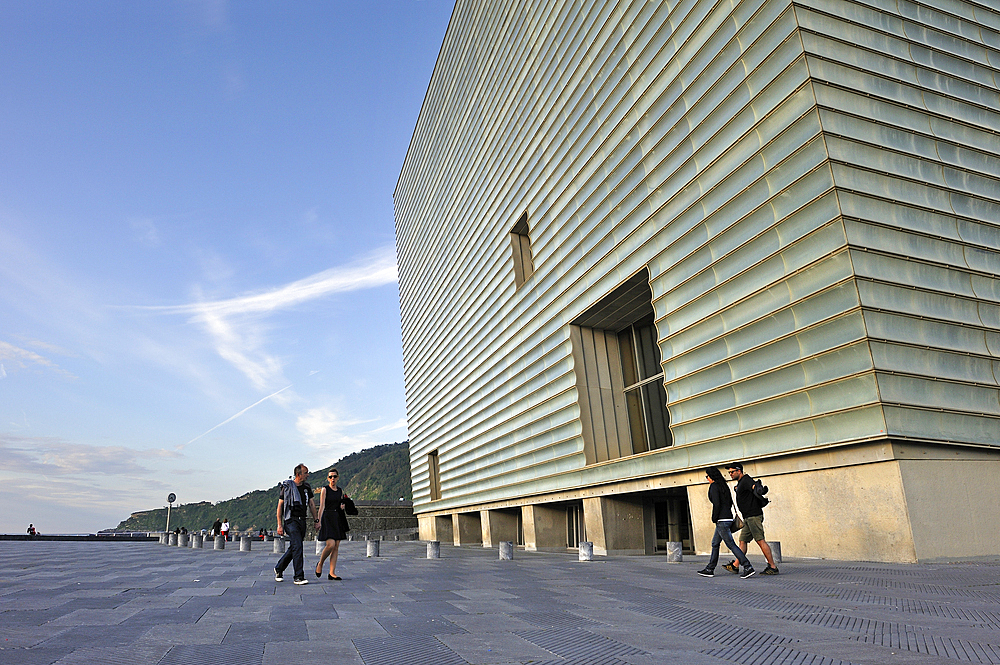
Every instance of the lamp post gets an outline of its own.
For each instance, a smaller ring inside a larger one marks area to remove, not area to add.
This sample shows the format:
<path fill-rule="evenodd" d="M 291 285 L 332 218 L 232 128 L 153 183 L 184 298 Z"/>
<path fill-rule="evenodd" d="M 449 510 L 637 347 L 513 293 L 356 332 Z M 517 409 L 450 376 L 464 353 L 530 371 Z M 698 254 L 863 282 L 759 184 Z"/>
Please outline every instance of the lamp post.
<path fill-rule="evenodd" d="M 169 533 L 170 514 L 171 510 L 172 504 L 176 499 L 176 495 L 172 492 L 167 495 L 168 505 L 168 510 L 166 522 L 166 526 L 165 531 Z"/>

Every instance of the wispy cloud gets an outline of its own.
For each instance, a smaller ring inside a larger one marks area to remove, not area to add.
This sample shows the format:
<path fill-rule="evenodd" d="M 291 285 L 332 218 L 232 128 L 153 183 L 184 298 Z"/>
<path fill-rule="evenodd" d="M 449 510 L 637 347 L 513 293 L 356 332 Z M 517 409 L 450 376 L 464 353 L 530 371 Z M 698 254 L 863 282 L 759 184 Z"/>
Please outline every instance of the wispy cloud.
<path fill-rule="evenodd" d="M 72 374 L 62 369 L 55 363 L 36 353 L 15 346 L 6 342 L 0 341 L 0 361 L 7 361 L 1 366 L 0 379 L 7 376 L 6 366 L 9 364 L 12 368 L 24 369 L 36 365 L 44 367 L 70 378 L 77 378 Z"/>
<path fill-rule="evenodd" d="M 360 260 L 347 265 L 329 269 L 290 284 L 263 292 L 223 300 L 207 301 L 175 306 L 149 306 L 140 308 L 170 314 L 190 314 L 197 319 L 211 315 L 223 317 L 253 314 L 266 314 L 298 305 L 302 303 L 335 294 L 386 285 L 397 281 L 397 271 L 395 251 L 392 247 L 386 247 Z"/>
<path fill-rule="evenodd" d="M 382 286 L 397 281 L 397 271 L 394 248 L 386 247 L 350 264 L 329 269 L 289 284 L 261 292 L 220 300 L 207 300 L 176 306 L 142 306 L 135 309 L 161 314 L 188 315 L 190 321 L 201 326 L 212 340 L 217 353 L 246 376 L 257 389 L 264 390 L 286 382 L 281 361 L 266 350 L 267 327 L 261 321 L 274 313 L 335 294 Z"/>
<path fill-rule="evenodd" d="M 117 476 L 140 477 L 153 472 L 144 466 L 141 461 L 181 457 L 180 453 L 163 449 L 153 449 L 139 450 L 121 446 L 96 446 L 69 442 L 53 437 L 25 437 L 0 433 L 0 453 L 4 460 L 3 471 L 7 473 L 41 475 L 48 477 L 81 476 Z"/>
<path fill-rule="evenodd" d="M 362 429 L 357 426 L 374 422 L 374 420 L 362 420 L 346 418 L 329 407 L 319 407 L 308 410 L 296 420 L 296 427 L 308 445 L 315 449 L 333 453 L 350 450 L 355 450 L 368 445 L 376 445 L 385 442 L 381 436 L 387 432 L 403 430 L 405 434 L 406 420 L 402 419 L 391 424 L 372 429 Z"/>

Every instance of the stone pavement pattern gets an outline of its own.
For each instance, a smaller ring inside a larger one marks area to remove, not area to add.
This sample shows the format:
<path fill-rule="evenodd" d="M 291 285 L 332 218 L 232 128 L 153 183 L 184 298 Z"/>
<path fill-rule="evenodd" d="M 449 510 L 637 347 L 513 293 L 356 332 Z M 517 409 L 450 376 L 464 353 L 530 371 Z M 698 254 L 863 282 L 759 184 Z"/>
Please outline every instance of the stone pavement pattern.
<path fill-rule="evenodd" d="M 0 665 L 73 663 L 293 665 L 297 663 L 433 664 L 642 665 L 655 663 L 772 665 L 834 665 L 848 663 L 1000 663 L 1000 564 L 899 565 L 820 561 L 785 561 L 780 576 L 743 579 L 721 570 L 712 580 L 695 575 L 707 557 L 689 557 L 683 564 L 667 564 L 663 557 L 615 557 L 587 563 L 567 554 L 517 552 L 514 561 L 499 561 L 496 549 L 442 547 L 442 559 L 427 560 L 422 542 L 382 542 L 382 559 L 365 558 L 365 542 L 344 542 L 338 571 L 343 582 L 311 579 L 307 586 L 274 581 L 272 568 L 278 557 L 269 551 L 191 550 L 146 543 L 0 542 Z M 318 561 L 307 543 L 306 569 Z"/>

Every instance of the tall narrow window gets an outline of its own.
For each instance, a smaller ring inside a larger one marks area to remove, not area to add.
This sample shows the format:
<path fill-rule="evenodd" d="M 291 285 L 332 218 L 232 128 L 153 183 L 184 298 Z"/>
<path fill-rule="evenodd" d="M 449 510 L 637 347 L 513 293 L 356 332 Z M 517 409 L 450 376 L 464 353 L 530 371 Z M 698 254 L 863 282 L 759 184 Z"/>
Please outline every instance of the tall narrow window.
<path fill-rule="evenodd" d="M 591 464 L 668 446 L 672 443 L 666 397 L 647 271 L 643 270 L 626 281 L 572 322 L 571 335 L 586 462 Z"/>
<path fill-rule="evenodd" d="M 439 472 L 438 451 L 436 450 L 429 453 L 427 456 L 429 475 L 430 495 L 431 501 L 441 499 L 440 475 Z"/>
<path fill-rule="evenodd" d="M 527 212 L 524 212 L 509 234 L 511 245 L 515 282 L 515 286 L 519 287 L 530 277 L 534 270 L 530 244 L 529 229 L 527 221 Z"/>

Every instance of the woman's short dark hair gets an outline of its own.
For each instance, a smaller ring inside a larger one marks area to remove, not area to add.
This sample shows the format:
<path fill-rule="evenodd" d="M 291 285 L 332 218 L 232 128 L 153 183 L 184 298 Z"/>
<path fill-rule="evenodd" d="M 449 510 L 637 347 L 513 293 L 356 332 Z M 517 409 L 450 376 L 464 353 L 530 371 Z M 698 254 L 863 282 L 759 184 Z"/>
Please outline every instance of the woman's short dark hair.
<path fill-rule="evenodd" d="M 721 472 L 718 468 L 713 466 L 714 467 L 707 467 L 705 470 L 706 475 L 711 478 L 715 482 L 720 482 L 725 483 L 725 479 Z"/>

